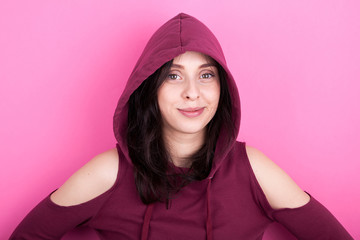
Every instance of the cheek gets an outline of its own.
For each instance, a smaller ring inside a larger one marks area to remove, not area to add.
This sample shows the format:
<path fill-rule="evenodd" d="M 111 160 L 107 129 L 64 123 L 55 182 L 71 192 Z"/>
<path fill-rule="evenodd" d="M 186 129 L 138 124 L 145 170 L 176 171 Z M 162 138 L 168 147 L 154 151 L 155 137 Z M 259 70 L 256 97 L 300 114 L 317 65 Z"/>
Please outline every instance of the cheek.
<path fill-rule="evenodd" d="M 173 104 L 175 95 L 176 94 L 173 89 L 168 87 L 165 85 L 163 85 L 163 86 L 159 88 L 157 95 L 158 95 L 157 100 L 158 98 L 158 104 L 161 112 L 166 111 L 166 109 L 171 108 L 169 107 Z"/>
<path fill-rule="evenodd" d="M 215 86 L 215 87 L 208 89 L 207 90 L 205 96 L 206 94 L 206 98 L 208 102 L 208 103 L 215 107 L 217 107 L 220 97 L 220 90 L 219 86 Z"/>

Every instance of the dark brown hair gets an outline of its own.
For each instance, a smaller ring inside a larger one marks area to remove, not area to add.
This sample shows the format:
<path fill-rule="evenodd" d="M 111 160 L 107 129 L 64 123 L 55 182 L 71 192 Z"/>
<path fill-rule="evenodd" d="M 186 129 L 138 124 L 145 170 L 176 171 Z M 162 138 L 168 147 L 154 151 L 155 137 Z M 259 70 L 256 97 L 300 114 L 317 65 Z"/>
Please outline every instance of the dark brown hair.
<path fill-rule="evenodd" d="M 221 129 L 224 128 L 224 141 L 232 141 L 235 136 L 235 128 L 232 121 L 231 112 L 232 108 L 230 95 L 228 89 L 226 73 L 222 66 L 215 61 L 219 76 L 220 82 L 220 97 L 217 111 L 212 119 L 207 126 L 206 136 L 206 140 L 202 147 L 189 158 L 192 164 L 189 171 L 180 171 L 173 166 L 170 155 L 165 146 L 162 135 L 162 120 L 157 101 L 157 91 L 168 75 L 172 64 L 171 60 L 158 69 L 141 84 L 132 94 L 128 102 L 128 117 L 127 140 L 129 155 L 134 166 L 135 183 L 140 196 L 143 203 L 148 204 L 158 201 L 164 201 L 167 203 L 173 194 L 181 190 L 182 187 L 193 181 L 205 179 L 210 173 L 217 140 Z"/>

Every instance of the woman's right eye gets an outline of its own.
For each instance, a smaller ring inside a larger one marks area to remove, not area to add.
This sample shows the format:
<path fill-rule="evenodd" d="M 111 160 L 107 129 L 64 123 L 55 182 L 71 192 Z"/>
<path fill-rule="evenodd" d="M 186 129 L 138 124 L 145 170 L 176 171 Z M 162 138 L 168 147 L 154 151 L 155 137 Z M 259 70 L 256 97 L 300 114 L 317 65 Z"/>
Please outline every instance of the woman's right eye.
<path fill-rule="evenodd" d="M 170 80 L 176 80 L 180 79 L 180 76 L 176 74 L 169 74 L 168 77 Z"/>

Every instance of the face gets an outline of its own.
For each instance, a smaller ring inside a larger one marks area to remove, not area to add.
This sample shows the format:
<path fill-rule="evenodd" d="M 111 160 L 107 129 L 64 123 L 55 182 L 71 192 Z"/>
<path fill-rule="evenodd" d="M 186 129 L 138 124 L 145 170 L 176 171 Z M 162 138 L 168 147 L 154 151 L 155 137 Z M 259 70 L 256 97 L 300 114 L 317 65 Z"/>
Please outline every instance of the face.
<path fill-rule="evenodd" d="M 163 123 L 163 131 L 167 134 L 202 134 L 206 131 L 206 126 L 215 115 L 218 105 L 220 94 L 220 85 L 218 71 L 212 59 L 206 55 L 196 52 L 189 51 L 174 58 L 169 74 L 158 90 L 158 103 L 162 117 Z"/>

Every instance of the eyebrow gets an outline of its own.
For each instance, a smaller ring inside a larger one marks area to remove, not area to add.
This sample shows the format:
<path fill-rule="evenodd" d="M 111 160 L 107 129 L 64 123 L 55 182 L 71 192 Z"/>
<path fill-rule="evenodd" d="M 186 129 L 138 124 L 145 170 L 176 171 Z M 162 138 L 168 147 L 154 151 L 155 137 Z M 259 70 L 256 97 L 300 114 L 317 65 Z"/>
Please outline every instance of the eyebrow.
<path fill-rule="evenodd" d="M 207 63 L 200 65 L 199 68 L 202 68 L 214 66 L 216 65 L 213 63 Z M 177 68 L 184 69 L 184 66 L 179 64 L 172 64 L 171 67 L 173 68 Z"/>

